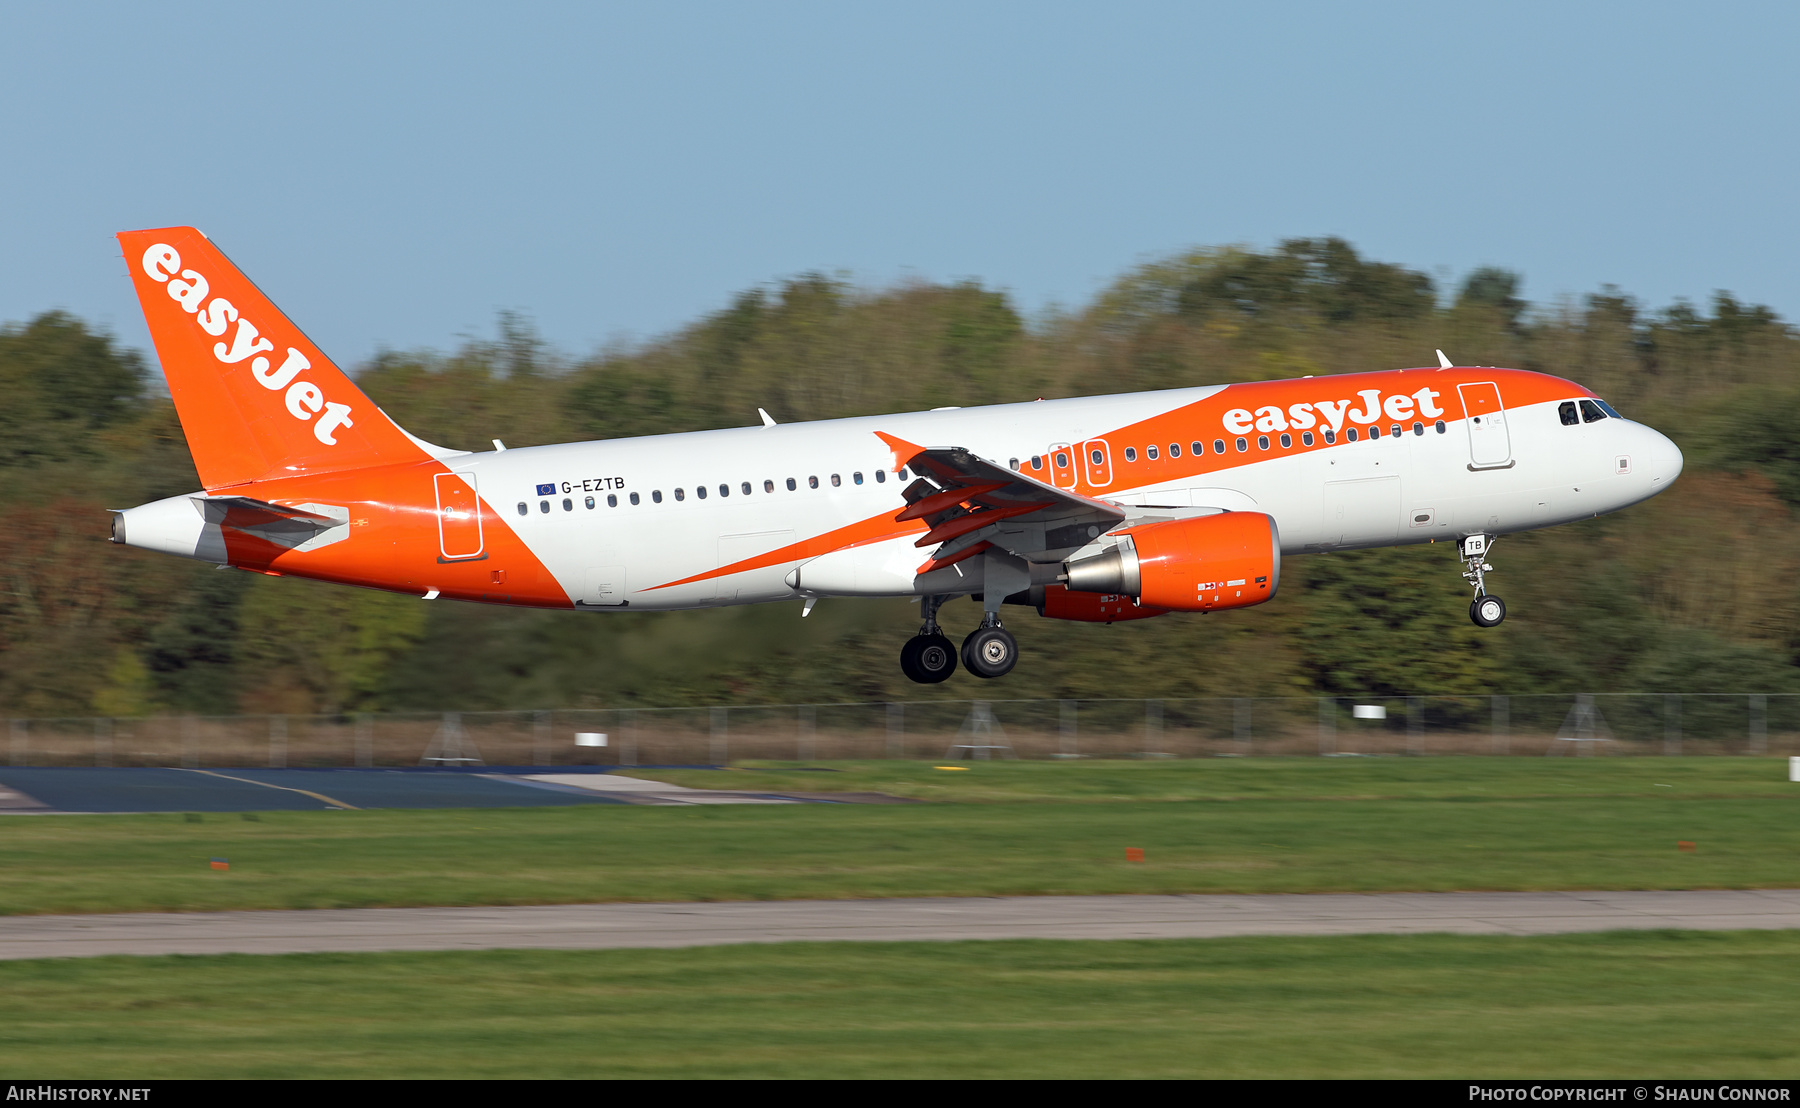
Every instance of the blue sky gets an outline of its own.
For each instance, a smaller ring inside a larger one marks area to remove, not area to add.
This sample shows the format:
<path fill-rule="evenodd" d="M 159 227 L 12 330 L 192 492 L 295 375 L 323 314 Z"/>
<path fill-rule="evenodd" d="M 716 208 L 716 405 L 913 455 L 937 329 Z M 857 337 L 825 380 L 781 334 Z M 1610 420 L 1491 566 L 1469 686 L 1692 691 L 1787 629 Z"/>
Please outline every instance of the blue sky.
<path fill-rule="evenodd" d="M 1797 210 L 1800 7 L 1770 4 L 1186 4 L 906 3 L 415 4 L 8 4 L 0 34 L 0 321 L 65 307 L 149 348 L 112 234 L 126 228 L 197 224 L 337 360 L 351 366 L 383 348 L 450 348 L 464 335 L 491 335 L 498 309 L 527 312 L 550 342 L 570 352 L 655 336 L 725 304 L 734 292 L 807 270 L 841 273 L 863 283 L 972 278 L 1010 291 L 1026 312 L 1081 303 L 1132 265 L 1194 246 L 1332 234 L 1451 284 L 1480 264 L 1516 269 L 1536 302 L 1617 284 L 1655 307 L 1722 288 L 1800 318 L 1800 215 Z"/>

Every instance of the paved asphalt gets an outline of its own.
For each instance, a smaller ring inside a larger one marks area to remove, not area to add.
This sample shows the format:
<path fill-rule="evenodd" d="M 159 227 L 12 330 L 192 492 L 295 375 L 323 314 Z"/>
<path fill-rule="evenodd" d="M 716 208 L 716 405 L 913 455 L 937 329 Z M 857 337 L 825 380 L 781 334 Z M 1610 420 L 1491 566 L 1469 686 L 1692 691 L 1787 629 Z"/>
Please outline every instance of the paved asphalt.
<path fill-rule="evenodd" d="M 673 947 L 756 942 L 1014 939 L 1122 939 L 1439 932 L 1520 935 L 1623 929 L 1800 929 L 1800 890 L 1733 891 L 1021 897 L 336 910 L 0 917 L 0 959 L 64 956 L 454 950 L 494 948 L 585 949 Z"/>
<path fill-rule="evenodd" d="M 876 794 L 774 794 L 694 789 L 615 774 L 608 768 L 561 768 L 549 773 L 535 767 L 364 769 L 173 768 L 163 767 L 0 767 L 0 812 L 20 814 L 43 813 L 214 812 L 389 808 L 398 809 L 522 807 L 615 804 L 671 806 L 701 804 L 878 803 L 899 801 Z"/>

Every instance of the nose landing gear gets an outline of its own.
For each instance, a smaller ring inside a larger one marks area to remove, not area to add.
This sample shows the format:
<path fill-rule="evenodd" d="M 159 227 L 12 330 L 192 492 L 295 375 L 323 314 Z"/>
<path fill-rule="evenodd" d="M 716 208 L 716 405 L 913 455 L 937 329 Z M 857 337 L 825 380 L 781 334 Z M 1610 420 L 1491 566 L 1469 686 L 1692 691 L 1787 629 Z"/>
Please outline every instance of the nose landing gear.
<path fill-rule="evenodd" d="M 1495 540 L 1491 535 L 1475 534 L 1463 538 L 1459 545 L 1459 554 L 1465 564 L 1463 575 L 1476 592 L 1470 607 L 1470 619 L 1480 627 L 1492 627 L 1502 623 L 1506 614 L 1505 604 L 1502 599 L 1487 592 L 1485 588 L 1485 573 L 1494 570 L 1486 561 L 1486 554 Z"/>
<path fill-rule="evenodd" d="M 917 683 L 939 683 L 951 676 L 957 668 L 957 652 L 936 621 L 936 615 L 943 602 L 943 597 L 927 596 L 921 599 L 923 622 L 919 633 L 905 644 L 901 653 L 901 669 L 907 677 Z"/>

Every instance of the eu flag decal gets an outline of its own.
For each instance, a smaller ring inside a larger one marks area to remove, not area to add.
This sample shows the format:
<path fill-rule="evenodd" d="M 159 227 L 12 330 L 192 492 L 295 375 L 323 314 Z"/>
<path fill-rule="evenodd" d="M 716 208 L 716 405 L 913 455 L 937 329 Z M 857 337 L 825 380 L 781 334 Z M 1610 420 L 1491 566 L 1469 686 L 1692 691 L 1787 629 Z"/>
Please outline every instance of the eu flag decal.
<path fill-rule="evenodd" d="M 554 495 L 557 487 L 553 484 L 538 484 L 536 487 L 537 495 L 544 496 Z"/>

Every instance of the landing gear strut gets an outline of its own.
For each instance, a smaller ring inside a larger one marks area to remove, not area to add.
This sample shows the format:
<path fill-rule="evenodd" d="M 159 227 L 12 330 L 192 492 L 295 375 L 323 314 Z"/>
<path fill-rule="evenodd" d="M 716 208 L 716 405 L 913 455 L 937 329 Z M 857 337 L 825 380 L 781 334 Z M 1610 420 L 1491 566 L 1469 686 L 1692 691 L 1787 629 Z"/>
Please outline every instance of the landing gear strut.
<path fill-rule="evenodd" d="M 1506 614 L 1505 602 L 1497 596 L 1489 594 L 1485 588 L 1485 574 L 1494 568 L 1484 560 L 1495 538 L 1484 534 L 1474 534 L 1461 539 L 1458 552 L 1465 564 L 1464 577 L 1474 589 L 1476 594 L 1470 606 L 1470 619 L 1480 627 L 1493 627 L 1502 622 Z"/>
<path fill-rule="evenodd" d="M 924 596 L 921 601 L 923 622 L 919 633 L 907 642 L 901 653 L 901 668 L 907 677 L 917 683 L 939 683 L 951 676 L 957 668 L 957 652 L 937 623 L 936 615 L 945 598 L 937 596 Z"/>
<path fill-rule="evenodd" d="M 986 613 L 982 625 L 968 635 L 963 642 L 961 653 L 963 663 L 970 672 L 982 678 L 998 678 L 1011 671 L 1018 659 L 1018 646 L 1013 636 L 1003 628 L 996 613 Z"/>

